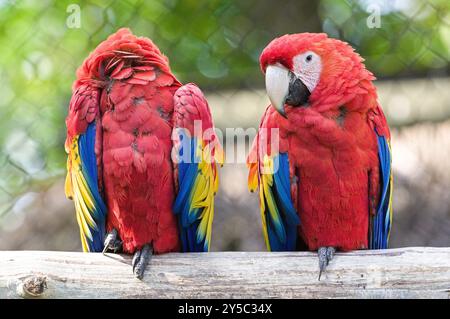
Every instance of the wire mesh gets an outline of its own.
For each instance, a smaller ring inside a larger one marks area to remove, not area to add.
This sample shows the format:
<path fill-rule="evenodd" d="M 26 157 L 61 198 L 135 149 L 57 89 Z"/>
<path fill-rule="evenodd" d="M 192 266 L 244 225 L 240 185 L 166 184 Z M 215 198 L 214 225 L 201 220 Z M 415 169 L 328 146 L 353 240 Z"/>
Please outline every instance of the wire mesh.
<path fill-rule="evenodd" d="M 441 162 L 450 152 L 448 141 L 450 111 L 449 98 L 450 3 L 445 0 L 415 0 L 393 1 L 381 0 L 337 1 L 333 0 L 311 1 L 290 0 L 281 2 L 265 0 L 231 1 L 196 1 L 192 0 L 148 1 L 26 1 L 0 0 L 0 249 L 20 248 L 79 249 L 72 204 L 64 199 L 62 183 L 65 171 L 65 155 L 63 147 L 65 136 L 64 122 L 76 69 L 99 43 L 120 27 L 130 27 L 135 34 L 151 38 L 170 59 L 172 69 L 182 82 L 195 82 L 206 92 L 219 127 L 256 127 L 265 105 L 264 85 L 258 62 L 260 52 L 270 40 L 285 33 L 322 32 L 349 42 L 366 60 L 366 65 L 379 78 L 380 96 L 391 124 L 395 126 L 393 138 L 398 138 L 399 160 L 395 168 L 398 172 L 396 202 L 398 232 L 393 231 L 393 245 L 427 244 L 450 245 L 450 202 L 448 191 L 450 176 L 441 172 L 450 170 Z M 263 249 L 257 199 L 247 194 L 245 183 L 245 166 L 227 166 L 222 172 L 224 192 L 219 193 L 215 226 L 217 235 L 213 249 Z M 243 101 L 255 103 L 242 105 Z"/>

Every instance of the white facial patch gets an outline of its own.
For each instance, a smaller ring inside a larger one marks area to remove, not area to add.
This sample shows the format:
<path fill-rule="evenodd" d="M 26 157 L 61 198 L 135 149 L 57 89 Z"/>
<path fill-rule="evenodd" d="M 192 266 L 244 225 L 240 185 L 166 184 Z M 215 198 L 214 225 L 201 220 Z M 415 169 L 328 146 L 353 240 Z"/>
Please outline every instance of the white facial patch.
<path fill-rule="evenodd" d="M 318 83 L 319 82 L 322 69 L 321 57 L 312 51 L 308 51 L 294 57 L 293 61 L 293 65 L 294 73 L 304 84 L 308 89 L 310 93 L 314 90 Z"/>

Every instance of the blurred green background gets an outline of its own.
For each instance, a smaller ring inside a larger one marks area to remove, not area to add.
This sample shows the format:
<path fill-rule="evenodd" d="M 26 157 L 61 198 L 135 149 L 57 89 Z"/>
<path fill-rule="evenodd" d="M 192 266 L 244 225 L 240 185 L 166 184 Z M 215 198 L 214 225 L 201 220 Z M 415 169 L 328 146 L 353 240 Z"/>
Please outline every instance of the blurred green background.
<path fill-rule="evenodd" d="M 97 45 L 120 27 L 130 27 L 135 34 L 151 38 L 170 59 L 172 70 L 182 82 L 195 82 L 206 92 L 218 127 L 256 127 L 267 102 L 263 89 L 264 81 L 258 62 L 259 55 L 270 40 L 285 33 L 322 32 L 349 42 L 366 60 L 367 67 L 375 73 L 381 101 L 393 130 L 394 166 L 396 176 L 395 211 L 392 246 L 431 245 L 450 246 L 450 95 L 450 2 L 446 0 L 368 0 L 274 1 L 266 0 L 228 1 L 221 0 L 201 1 L 194 0 L 142 1 L 34 1 L 0 0 L 0 249 L 40 249 L 79 250 L 80 246 L 72 203 L 64 198 L 63 189 L 66 156 L 63 147 L 65 136 L 65 119 L 76 69 Z M 264 250 L 256 198 L 246 191 L 246 170 L 243 164 L 228 164 L 223 168 L 214 229 L 213 250 Z M 80 9 L 80 28 L 70 28 L 66 22 L 75 3 Z M 380 27 L 369 28 L 367 23 L 376 21 L 379 12 Z"/>

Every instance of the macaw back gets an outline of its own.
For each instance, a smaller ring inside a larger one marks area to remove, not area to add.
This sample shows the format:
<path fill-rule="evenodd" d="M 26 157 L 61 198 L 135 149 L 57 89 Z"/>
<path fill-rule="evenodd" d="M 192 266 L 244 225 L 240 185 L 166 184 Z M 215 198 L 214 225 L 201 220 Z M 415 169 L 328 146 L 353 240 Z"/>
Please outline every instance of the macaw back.
<path fill-rule="evenodd" d="M 110 99 L 101 104 L 102 108 L 102 116 L 103 146 L 102 159 L 104 172 L 103 176 L 107 205 L 110 208 L 107 221 L 107 230 L 118 229 L 125 251 L 130 252 L 140 248 L 146 243 L 153 242 L 153 247 L 156 252 L 179 251 L 179 243 L 176 219 L 172 211 L 173 202 L 175 198 L 171 157 L 172 142 L 171 137 L 172 128 L 171 117 L 173 110 L 173 94 L 179 85 L 161 86 L 157 78 L 144 86 L 138 86 L 127 83 L 117 82 L 113 83 L 109 95 Z"/>
<path fill-rule="evenodd" d="M 74 84 L 74 95 L 67 120 L 68 134 L 68 145 L 73 136 L 87 131 L 88 126 L 95 122 L 95 151 L 98 173 L 98 184 L 108 210 L 106 218 L 106 232 L 116 228 L 121 239 L 124 251 L 130 253 L 151 242 L 156 253 L 181 250 L 176 218 L 172 210 L 175 195 L 173 169 L 171 158 L 172 142 L 171 137 L 172 129 L 173 99 L 175 92 L 181 85 L 171 73 L 166 59 L 149 39 L 135 37 L 128 29 L 121 29 L 96 48 L 77 71 L 77 80 Z M 90 99 L 92 105 L 86 105 L 86 99 Z M 81 231 L 86 232 L 82 225 L 79 218 Z M 79 98 L 84 94 L 87 98 Z"/>
<path fill-rule="evenodd" d="M 124 252 L 135 253 L 133 268 L 138 278 L 142 277 L 149 254 L 176 251 L 207 251 L 210 246 L 212 224 L 214 213 L 214 197 L 218 184 L 216 161 L 220 150 L 208 104 L 201 91 L 195 84 L 190 83 L 182 86 L 171 72 L 167 59 L 150 39 L 135 36 L 127 29 L 120 29 L 97 47 L 78 70 L 66 121 L 67 129 L 66 150 L 68 154 L 68 173 L 66 181 L 66 195 L 74 201 L 84 251 L 116 251 L 122 247 Z M 194 161 L 178 160 L 183 154 Z M 201 124 L 200 130 L 193 129 L 196 120 Z"/>

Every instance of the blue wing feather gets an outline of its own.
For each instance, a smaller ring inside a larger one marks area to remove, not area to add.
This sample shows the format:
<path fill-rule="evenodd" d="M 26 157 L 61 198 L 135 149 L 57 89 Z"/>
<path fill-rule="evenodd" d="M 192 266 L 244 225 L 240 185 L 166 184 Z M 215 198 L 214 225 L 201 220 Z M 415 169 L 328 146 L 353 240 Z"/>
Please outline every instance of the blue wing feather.
<path fill-rule="evenodd" d="M 201 159 L 197 157 L 196 151 L 199 145 L 196 139 L 190 137 L 181 130 L 180 139 L 180 143 L 178 163 L 178 182 L 179 186 L 178 193 L 173 206 L 174 214 L 178 217 L 178 222 L 182 247 L 182 252 L 203 252 L 209 250 L 208 235 L 200 231 L 200 225 L 203 211 L 207 207 L 193 207 L 196 180 L 201 177 L 201 170 L 199 164 Z"/>
<path fill-rule="evenodd" d="M 291 251 L 296 249 L 297 233 L 297 228 L 300 223 L 300 220 L 292 201 L 291 194 L 289 166 L 288 153 L 282 153 L 274 157 L 274 162 L 278 162 L 278 169 L 273 174 L 273 184 L 270 188 L 268 196 L 273 198 L 265 198 L 265 209 L 270 211 L 270 207 L 267 201 L 273 201 L 275 205 L 275 212 L 262 212 L 266 215 L 268 239 L 271 251 Z"/>
<path fill-rule="evenodd" d="M 389 233 L 391 228 L 392 208 L 391 202 L 392 196 L 392 182 L 391 151 L 386 137 L 377 134 L 380 173 L 381 191 L 380 198 L 375 216 L 371 217 L 370 242 L 370 249 L 386 249 L 388 246 Z"/>

